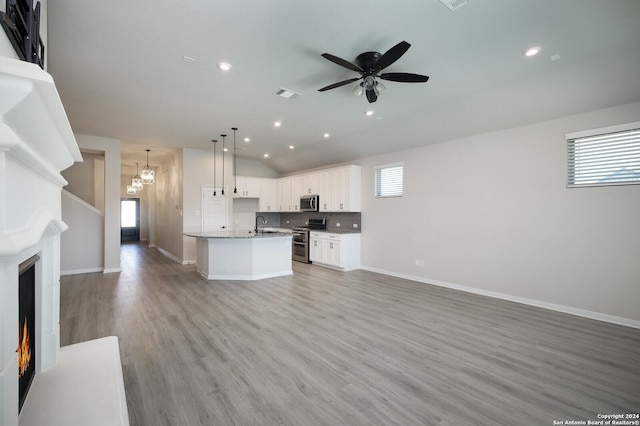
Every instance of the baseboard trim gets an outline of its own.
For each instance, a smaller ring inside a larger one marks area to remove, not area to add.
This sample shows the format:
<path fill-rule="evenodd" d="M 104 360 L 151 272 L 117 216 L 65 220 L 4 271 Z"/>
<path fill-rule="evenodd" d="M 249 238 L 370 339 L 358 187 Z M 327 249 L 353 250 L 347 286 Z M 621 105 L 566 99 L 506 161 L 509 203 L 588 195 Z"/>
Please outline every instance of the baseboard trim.
<path fill-rule="evenodd" d="M 115 268 L 107 268 L 103 270 L 104 275 L 105 274 L 110 273 L 117 273 L 122 272 L 121 268 L 119 267 Z"/>
<path fill-rule="evenodd" d="M 166 257 L 178 263 L 183 264 L 182 260 L 177 257 L 168 251 L 160 247 L 156 247 L 156 249 Z"/>
<path fill-rule="evenodd" d="M 89 268 L 72 270 L 68 270 L 60 271 L 60 276 L 73 275 L 91 273 L 101 272 L 105 271 L 103 267 L 99 267 L 97 268 Z"/>
<path fill-rule="evenodd" d="M 372 267 L 362 266 L 362 269 L 368 271 L 405 279 L 418 282 L 470 293 L 537 307 L 569 314 L 577 316 L 633 328 L 640 329 L 640 321 L 630 319 L 587 310 L 564 305 L 556 304 L 507 294 L 456 284 L 400 273 Z"/>

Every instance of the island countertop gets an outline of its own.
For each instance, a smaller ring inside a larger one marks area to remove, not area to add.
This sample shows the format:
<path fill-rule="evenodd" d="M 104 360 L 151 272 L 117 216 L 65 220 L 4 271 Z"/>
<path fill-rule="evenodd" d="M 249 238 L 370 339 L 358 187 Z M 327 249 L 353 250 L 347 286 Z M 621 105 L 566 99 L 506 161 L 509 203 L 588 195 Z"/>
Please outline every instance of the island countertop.
<path fill-rule="evenodd" d="M 256 232 L 252 230 L 223 230 L 219 231 L 210 231 L 202 232 L 200 231 L 184 232 L 183 235 L 199 238 L 207 238 L 230 239 L 262 238 L 286 237 L 290 237 L 293 235 L 287 232 L 271 231 L 260 231 Z"/>

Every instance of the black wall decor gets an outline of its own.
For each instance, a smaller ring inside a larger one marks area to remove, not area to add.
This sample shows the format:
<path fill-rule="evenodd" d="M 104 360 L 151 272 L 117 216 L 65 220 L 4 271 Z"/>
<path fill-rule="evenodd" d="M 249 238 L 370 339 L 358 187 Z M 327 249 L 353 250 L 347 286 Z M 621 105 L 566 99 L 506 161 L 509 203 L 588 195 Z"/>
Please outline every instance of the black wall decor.
<path fill-rule="evenodd" d="M 44 70 L 45 47 L 40 36 L 40 1 L 37 1 L 34 8 L 34 0 L 6 0 L 6 12 L 0 12 L 0 24 L 3 28 L 20 59 L 29 62 L 36 63 Z"/>

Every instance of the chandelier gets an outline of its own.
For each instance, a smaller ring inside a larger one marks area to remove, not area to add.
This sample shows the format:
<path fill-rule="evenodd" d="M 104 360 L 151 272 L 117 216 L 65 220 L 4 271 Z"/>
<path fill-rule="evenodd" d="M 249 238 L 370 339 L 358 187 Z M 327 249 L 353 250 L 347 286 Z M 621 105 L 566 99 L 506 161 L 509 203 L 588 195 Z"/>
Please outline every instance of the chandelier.
<path fill-rule="evenodd" d="M 131 184 L 136 191 L 141 190 L 143 189 L 143 185 L 142 180 L 138 172 L 138 168 L 139 164 L 137 162 L 136 164 L 136 174 L 133 178 L 132 177 Z"/>
<path fill-rule="evenodd" d="M 127 185 L 127 194 L 131 195 L 136 194 L 136 190 L 133 184 L 133 176 L 131 176 L 131 180 L 130 184 Z"/>
<path fill-rule="evenodd" d="M 147 155 L 147 163 L 145 167 L 144 167 L 140 176 L 143 184 L 153 184 L 155 181 L 154 174 L 155 174 L 153 169 L 149 166 L 149 155 L 150 149 L 146 149 Z"/>

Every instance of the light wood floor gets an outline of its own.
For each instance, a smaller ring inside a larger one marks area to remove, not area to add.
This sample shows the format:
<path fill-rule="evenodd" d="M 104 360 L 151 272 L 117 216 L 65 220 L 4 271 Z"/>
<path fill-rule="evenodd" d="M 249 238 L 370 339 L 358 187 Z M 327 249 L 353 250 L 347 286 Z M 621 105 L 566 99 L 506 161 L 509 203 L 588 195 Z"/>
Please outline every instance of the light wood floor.
<path fill-rule="evenodd" d="M 183 266 L 140 244 L 122 245 L 122 274 L 85 274 L 61 278 L 61 336 L 62 346 L 108 335 L 119 336 L 131 425 L 552 425 L 554 420 L 597 420 L 597 414 L 634 413 L 640 412 L 640 330 L 623 327 L 363 271 L 342 273 L 294 262 L 294 276 L 248 282 L 206 281 L 197 274 L 194 266 Z"/>

